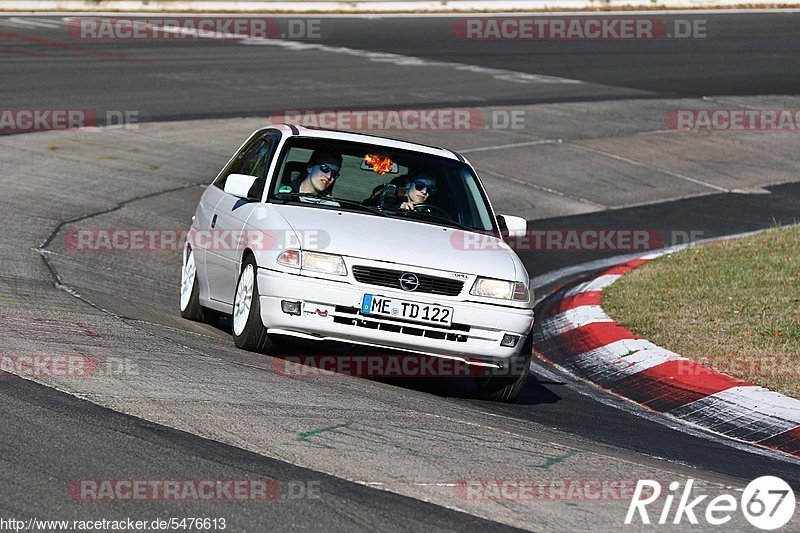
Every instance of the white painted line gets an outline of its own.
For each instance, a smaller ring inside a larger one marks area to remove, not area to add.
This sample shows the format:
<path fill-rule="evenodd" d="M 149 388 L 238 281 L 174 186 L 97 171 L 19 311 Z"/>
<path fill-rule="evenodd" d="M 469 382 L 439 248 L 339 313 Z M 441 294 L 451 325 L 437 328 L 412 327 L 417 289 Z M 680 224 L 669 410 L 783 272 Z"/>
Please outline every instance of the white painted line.
<path fill-rule="evenodd" d="M 712 189 L 721 192 L 730 192 L 730 190 L 705 181 L 690 177 L 682 174 L 658 167 L 650 165 L 609 152 L 593 148 L 576 143 L 570 143 L 570 145 L 619 161 L 656 171 L 686 181 Z"/>
<path fill-rule="evenodd" d="M 726 400 L 731 403 L 738 404 L 742 410 L 757 410 L 763 413 L 768 413 L 772 416 L 785 420 L 793 426 L 800 425 L 800 400 L 772 391 L 764 387 L 754 385 L 734 387 L 710 396 L 720 400 Z M 703 408 L 699 403 L 705 400 L 699 400 L 678 409 L 688 415 Z"/>
<path fill-rule="evenodd" d="M 541 140 L 524 142 L 507 144 L 468 149 L 458 150 L 457 151 L 463 154 L 499 150 L 531 146 L 553 144 L 559 144 L 564 141 L 561 139 L 547 139 L 545 140 Z"/>
<path fill-rule="evenodd" d="M 271 39 L 240 34 L 228 34 L 181 27 L 177 28 L 164 26 L 156 24 L 147 24 L 165 33 L 172 33 L 196 36 L 200 38 L 229 40 L 238 39 L 238 44 L 253 46 L 271 46 L 296 51 L 317 51 L 351 56 L 365 59 L 372 62 L 388 63 L 400 66 L 446 68 L 461 72 L 468 72 L 481 75 L 488 75 L 498 80 L 524 84 L 583 84 L 579 80 L 507 70 L 453 62 L 435 61 L 417 57 L 398 54 L 324 45 L 316 43 L 310 43 L 280 39 Z"/>
<path fill-rule="evenodd" d="M 612 284 L 620 278 L 621 274 L 608 274 L 599 276 L 589 281 L 577 285 L 569 290 L 564 294 L 564 298 L 573 296 L 587 292 L 596 291 L 601 291 Z"/>
<path fill-rule="evenodd" d="M 617 341 L 580 355 L 564 366 L 586 378 L 606 386 L 618 380 L 673 360 L 686 360 L 684 357 L 656 345 L 645 339 L 626 339 Z"/>
<path fill-rule="evenodd" d="M 601 210 L 607 209 L 607 206 L 581 197 L 569 194 L 529 181 L 505 174 L 476 165 L 476 169 L 481 174 L 488 174 L 541 192 L 593 206 Z"/>
<path fill-rule="evenodd" d="M 673 410 L 669 414 L 685 421 L 731 437 L 756 441 L 760 441 L 792 429 L 800 425 L 800 401 L 759 386 L 740 386 L 722 391 Z"/>
<path fill-rule="evenodd" d="M 614 322 L 603 310 L 600 306 L 580 306 L 549 317 L 544 320 L 540 329 L 541 332 L 537 339 L 541 340 L 548 339 L 591 323 L 604 322 Z"/>
<path fill-rule="evenodd" d="M 390 63 L 401 67 L 420 67 L 447 68 L 457 71 L 490 76 L 498 80 L 524 84 L 583 84 L 579 80 L 486 67 L 453 62 L 436 61 L 417 57 L 398 54 L 373 51 L 286 40 L 247 37 L 239 40 L 239 44 L 258 46 L 272 46 L 295 51 L 318 51 L 358 57 L 374 62 Z"/>
<path fill-rule="evenodd" d="M 68 23 L 61 20 L 34 18 L 11 17 L 6 21 L 0 21 L 0 25 L 25 28 L 34 28 L 59 29 Z"/>
<path fill-rule="evenodd" d="M 669 250 L 662 250 L 654 252 L 641 256 L 640 259 L 647 260 L 652 260 L 678 251 L 684 249 L 688 248 L 688 245 L 679 245 L 679 246 Z"/>
<path fill-rule="evenodd" d="M 720 103 L 724 105 L 734 105 L 741 108 L 758 110 L 762 107 L 749 105 L 741 102 L 726 98 L 722 97 L 714 97 L 704 96 L 701 100 L 711 102 Z"/>

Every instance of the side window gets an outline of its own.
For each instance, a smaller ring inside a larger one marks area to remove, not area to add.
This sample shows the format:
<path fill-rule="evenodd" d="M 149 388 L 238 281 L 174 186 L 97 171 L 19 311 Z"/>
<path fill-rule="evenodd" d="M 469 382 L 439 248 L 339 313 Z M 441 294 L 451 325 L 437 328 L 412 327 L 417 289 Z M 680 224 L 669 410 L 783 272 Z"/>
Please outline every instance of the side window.
<path fill-rule="evenodd" d="M 231 163 L 226 171 L 213 184 L 220 188 L 224 188 L 227 178 L 231 174 L 241 174 L 259 177 L 254 188 L 260 187 L 262 191 L 266 180 L 266 172 L 274 154 L 274 150 L 277 145 L 280 138 L 280 133 L 276 130 L 271 130 L 256 138 L 241 151 Z"/>

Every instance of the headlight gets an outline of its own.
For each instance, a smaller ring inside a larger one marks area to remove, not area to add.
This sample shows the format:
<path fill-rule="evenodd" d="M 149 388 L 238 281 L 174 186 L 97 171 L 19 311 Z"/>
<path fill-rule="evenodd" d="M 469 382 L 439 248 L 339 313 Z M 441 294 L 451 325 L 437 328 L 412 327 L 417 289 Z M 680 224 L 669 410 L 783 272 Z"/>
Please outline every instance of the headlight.
<path fill-rule="evenodd" d="M 521 282 L 515 282 L 486 278 L 478 278 L 470 291 L 470 295 L 492 298 L 519 301 L 525 302 L 529 301 L 529 295 L 527 286 Z"/>
<path fill-rule="evenodd" d="M 300 251 L 293 249 L 287 249 L 280 253 L 276 260 L 277 263 L 282 265 L 296 268 L 300 268 Z"/>
<path fill-rule="evenodd" d="M 347 275 L 346 267 L 343 258 L 337 255 L 302 251 L 301 270 L 306 270 L 323 273 L 343 276 Z"/>
<path fill-rule="evenodd" d="M 346 266 L 342 257 L 337 255 L 304 251 L 293 249 L 287 249 L 280 253 L 276 259 L 276 263 L 286 266 L 310 271 L 343 276 L 347 274 Z"/>

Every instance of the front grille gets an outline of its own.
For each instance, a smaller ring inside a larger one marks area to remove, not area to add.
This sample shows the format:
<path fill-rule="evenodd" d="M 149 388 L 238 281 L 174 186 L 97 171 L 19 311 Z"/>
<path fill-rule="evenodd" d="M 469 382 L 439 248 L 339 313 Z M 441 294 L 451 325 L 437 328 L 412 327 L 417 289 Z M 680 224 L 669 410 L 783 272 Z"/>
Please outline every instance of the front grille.
<path fill-rule="evenodd" d="M 397 319 L 389 317 L 363 315 L 357 307 L 335 306 L 334 322 L 337 323 L 406 334 L 456 342 L 467 342 L 469 338 L 470 326 L 466 324 L 453 323 L 449 326 L 429 324 L 421 324 L 402 319 Z"/>
<path fill-rule="evenodd" d="M 352 268 L 354 277 L 358 282 L 367 284 L 394 288 L 400 289 L 399 279 L 401 275 L 409 271 L 404 271 L 362 266 L 355 266 Z M 464 285 L 463 281 L 449 279 L 422 274 L 414 273 L 417 277 L 419 281 L 419 286 L 414 292 L 418 292 L 449 296 L 456 296 L 460 294 Z"/>
<path fill-rule="evenodd" d="M 427 326 L 419 327 L 405 323 L 396 323 L 370 317 L 354 317 L 334 315 L 333 319 L 335 323 L 361 327 L 411 335 L 456 342 L 467 342 L 469 337 L 465 334 L 428 329 Z"/>
<path fill-rule="evenodd" d="M 471 326 L 466 324 L 456 323 L 454 322 L 449 325 L 451 326 L 431 324 L 426 324 L 426 327 L 447 330 L 470 332 Z M 360 317 L 365 315 L 362 314 L 360 308 L 356 307 L 344 306 L 337 305 L 335 308 L 335 313 L 339 314 L 356 315 Z M 375 316 L 375 318 L 386 321 L 419 324 L 419 323 L 409 320 L 384 316 Z"/>

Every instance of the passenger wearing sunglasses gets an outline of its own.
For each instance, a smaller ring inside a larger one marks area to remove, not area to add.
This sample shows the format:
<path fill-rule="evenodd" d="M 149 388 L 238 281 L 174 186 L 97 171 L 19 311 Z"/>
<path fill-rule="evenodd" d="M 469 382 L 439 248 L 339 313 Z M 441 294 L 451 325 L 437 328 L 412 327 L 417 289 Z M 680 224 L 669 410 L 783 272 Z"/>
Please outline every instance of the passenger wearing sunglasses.
<path fill-rule="evenodd" d="M 308 163 L 306 175 L 293 180 L 290 184 L 293 192 L 308 193 L 322 195 L 329 195 L 341 168 L 342 162 L 342 155 L 331 152 L 319 150 L 315 150 L 312 155 Z"/>
<path fill-rule="evenodd" d="M 406 196 L 405 200 L 399 205 L 400 209 L 410 210 L 414 210 L 417 206 L 426 202 L 437 192 L 436 179 L 423 175 L 419 175 L 407 181 L 405 190 Z"/>

